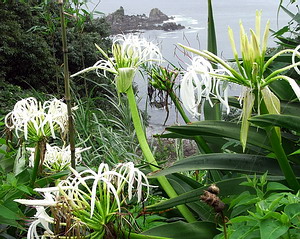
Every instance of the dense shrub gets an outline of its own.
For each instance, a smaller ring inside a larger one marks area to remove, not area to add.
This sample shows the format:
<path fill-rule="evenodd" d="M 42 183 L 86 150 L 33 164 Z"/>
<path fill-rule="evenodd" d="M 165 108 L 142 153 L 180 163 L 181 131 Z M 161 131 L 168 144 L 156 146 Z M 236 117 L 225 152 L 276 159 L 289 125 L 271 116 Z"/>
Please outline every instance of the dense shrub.
<path fill-rule="evenodd" d="M 47 93 L 63 95 L 63 61 L 59 15 L 59 11 L 55 3 L 48 5 L 36 5 L 14 1 L 0 1 L 0 8 L 1 12 L 0 19 L 0 62 L 1 66 L 0 73 L 0 80 L 17 85 L 25 89 L 33 88 Z M 92 65 L 99 59 L 100 55 L 96 50 L 94 43 L 100 45 L 103 49 L 107 49 L 110 44 L 109 35 L 109 29 L 104 19 L 92 19 L 88 16 L 84 17 L 84 22 L 79 26 L 76 18 L 70 16 L 67 20 L 68 37 L 69 64 L 70 72 L 74 73 L 88 66 Z M 89 92 L 94 86 L 77 78 L 74 82 L 74 88 L 78 89 L 80 94 Z M 104 78 L 99 80 L 107 82 Z M 93 78 L 93 74 L 89 77 Z M 99 82 L 98 76 L 97 81 Z"/>

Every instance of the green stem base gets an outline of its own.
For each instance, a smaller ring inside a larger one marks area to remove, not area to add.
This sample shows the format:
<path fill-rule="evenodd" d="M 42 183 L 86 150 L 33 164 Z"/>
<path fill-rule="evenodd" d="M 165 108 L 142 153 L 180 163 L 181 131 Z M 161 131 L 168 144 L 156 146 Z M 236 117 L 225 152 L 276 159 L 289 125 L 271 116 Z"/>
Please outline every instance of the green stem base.
<path fill-rule="evenodd" d="M 135 128 L 138 140 L 143 153 L 152 171 L 156 171 L 158 168 L 158 164 L 155 159 L 149 147 L 141 122 L 136 102 L 135 97 L 132 86 L 130 86 L 130 87 L 126 93 L 128 98 L 129 106 L 131 111 L 133 123 Z M 173 198 L 178 196 L 172 186 L 169 182 L 166 177 L 162 176 L 158 177 L 157 178 L 157 179 L 161 186 L 170 198 Z M 192 222 L 196 221 L 196 220 L 193 215 L 187 207 L 186 205 L 179 205 L 177 207 L 180 212 L 183 216 L 188 222 Z"/>

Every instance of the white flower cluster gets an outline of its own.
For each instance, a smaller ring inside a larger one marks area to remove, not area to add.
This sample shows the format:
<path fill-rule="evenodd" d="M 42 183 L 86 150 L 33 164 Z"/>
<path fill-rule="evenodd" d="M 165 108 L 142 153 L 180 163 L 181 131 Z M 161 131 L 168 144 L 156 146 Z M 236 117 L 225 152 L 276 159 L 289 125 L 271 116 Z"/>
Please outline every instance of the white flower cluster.
<path fill-rule="evenodd" d="M 146 62 L 150 62 L 155 61 L 162 62 L 162 55 L 159 48 L 153 43 L 148 41 L 144 38 L 141 38 L 137 35 L 131 34 L 125 35 L 119 34 L 114 37 L 113 42 L 112 49 L 115 60 L 118 68 L 129 67 L 133 67 L 135 68 L 142 64 Z"/>
<path fill-rule="evenodd" d="M 47 101 L 42 105 L 42 103 L 37 101 L 37 99 L 33 97 L 28 97 L 30 98 L 23 99 L 17 102 L 14 107 L 13 111 L 6 115 L 5 119 L 5 123 L 7 127 L 11 130 L 15 129 L 17 137 L 21 137 L 19 132 L 23 133 L 26 140 L 31 137 L 35 139 L 44 136 L 48 137 L 51 136 L 55 139 L 55 131 L 59 130 L 63 134 L 67 129 L 67 121 L 68 117 L 67 112 L 67 105 L 61 101 L 55 98 L 51 100 Z"/>
<path fill-rule="evenodd" d="M 73 77 L 88 71 L 96 70 L 97 74 L 99 74 L 99 70 L 103 71 L 105 76 L 107 70 L 115 75 L 116 85 L 118 92 L 126 92 L 131 85 L 135 74 L 139 66 L 146 64 L 150 64 L 153 62 L 162 62 L 163 58 L 159 48 L 154 44 L 152 42 L 148 42 L 145 38 L 141 38 L 137 35 L 132 34 L 124 35 L 119 34 L 114 37 L 112 47 L 112 53 L 113 57 L 109 57 L 100 47 L 95 45 L 105 58 L 98 61 L 92 66 L 85 69 L 70 76 Z"/>
<path fill-rule="evenodd" d="M 107 220 L 114 214 L 121 211 L 121 208 L 127 199 L 131 199 L 137 194 L 137 201 L 140 202 L 147 199 L 150 185 L 144 173 L 135 167 L 133 163 L 126 163 L 118 164 L 114 169 L 110 170 L 108 164 L 101 163 L 97 172 L 90 169 L 79 172 L 71 168 L 73 174 L 66 179 L 61 181 L 56 187 L 42 188 L 37 188 L 33 190 L 41 193 L 44 199 L 35 200 L 17 199 L 15 201 L 22 204 L 35 207 L 37 211 L 34 217 L 35 219 L 31 224 L 28 231 L 27 239 L 39 239 L 37 226 L 40 225 L 45 229 L 43 236 L 55 234 L 51 230 L 51 224 L 54 224 L 54 219 L 48 215 L 46 211 L 47 207 L 53 207 L 58 205 L 69 205 L 74 215 L 89 215 L 85 222 L 83 217 L 81 216 L 82 223 L 88 226 L 90 221 L 102 219 L 103 221 Z M 142 192 L 145 186 L 147 194 L 144 200 L 142 197 Z M 93 223 L 100 223 L 96 221 Z M 68 202 L 64 204 L 62 202 Z"/>
<path fill-rule="evenodd" d="M 57 146 L 52 146 L 48 144 L 46 144 L 46 151 L 44 157 L 43 165 L 51 171 L 54 172 L 59 172 L 63 170 L 66 170 L 70 165 L 71 167 L 71 154 L 70 145 L 61 148 Z M 75 164 L 78 165 L 81 163 L 82 159 L 81 153 L 89 149 L 90 149 L 90 147 L 88 148 L 75 148 Z M 34 162 L 34 158 L 35 148 L 27 148 L 27 149 L 31 154 L 29 158 L 29 166 L 33 168 Z"/>

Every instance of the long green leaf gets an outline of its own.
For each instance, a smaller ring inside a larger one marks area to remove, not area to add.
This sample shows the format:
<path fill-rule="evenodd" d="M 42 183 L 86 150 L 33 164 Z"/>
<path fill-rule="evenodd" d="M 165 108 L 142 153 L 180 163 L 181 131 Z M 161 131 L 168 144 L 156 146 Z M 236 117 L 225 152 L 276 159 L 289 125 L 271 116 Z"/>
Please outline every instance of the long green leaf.
<path fill-rule="evenodd" d="M 203 191 L 207 189 L 207 186 L 204 186 L 197 189 L 192 190 L 186 193 L 182 194 L 175 198 L 169 199 L 154 205 L 147 207 L 148 212 L 149 211 L 159 211 L 171 208 L 177 205 L 184 204 L 192 202 L 199 201 L 200 200 L 199 196 L 203 194 Z M 241 177 L 237 178 L 219 181 L 215 184 L 220 188 L 220 196 L 224 195 L 225 196 L 233 195 L 235 194 L 239 194 L 247 190 L 251 189 L 251 188 L 244 186 L 240 185 L 240 183 L 246 181 L 246 177 Z"/>
<path fill-rule="evenodd" d="M 167 127 L 166 130 L 179 134 L 190 136 L 202 135 L 209 136 L 213 136 L 229 138 L 239 140 L 240 136 L 240 132 L 241 126 L 235 123 L 222 121 L 206 121 L 196 122 L 190 125 L 178 126 Z M 248 134 L 248 139 L 247 143 L 254 145 L 267 150 L 271 150 L 265 131 L 258 129 L 255 127 L 250 127 Z"/>
<path fill-rule="evenodd" d="M 155 236 L 160 236 L 175 239 L 181 239 L 185 238 L 192 239 L 212 239 L 218 232 L 216 228 L 216 224 L 212 222 L 203 222 L 203 221 L 191 223 L 187 223 L 182 221 L 178 221 L 178 222 L 171 223 L 164 225 L 158 226 L 150 229 L 142 233 L 142 234 L 146 235 Z"/>
<path fill-rule="evenodd" d="M 231 154 L 215 153 L 211 154 L 200 155 L 189 157 L 176 162 L 175 164 L 163 170 L 159 171 L 152 175 L 154 177 L 166 175 L 171 174 L 176 172 L 180 172 L 196 170 L 211 170 L 209 169 L 225 170 L 241 172 L 264 174 L 267 170 L 269 174 L 274 175 L 282 175 L 279 165 L 275 159 L 262 156 L 258 155 L 238 154 Z M 300 171 L 299 169 L 298 175 L 300 175 Z"/>
<path fill-rule="evenodd" d="M 207 50 L 217 55 L 217 42 L 216 38 L 215 27 L 213 13 L 212 1 L 210 0 L 208 0 L 208 33 L 207 46 Z"/>
<path fill-rule="evenodd" d="M 184 175 L 177 173 L 169 175 L 168 174 L 167 178 L 179 196 L 180 195 L 201 187 L 202 185 L 194 180 Z M 210 209 L 207 205 L 204 204 L 199 201 L 196 201 L 191 203 L 187 203 L 187 205 L 202 221 L 209 221 L 214 222 L 214 216 L 211 214 Z"/>
<path fill-rule="evenodd" d="M 299 25 L 300 23 L 300 15 L 298 12 L 296 15 L 294 14 L 286 8 L 281 5 L 281 7 L 292 19 L 293 20 L 297 22 Z"/>
<path fill-rule="evenodd" d="M 300 117 L 296 116 L 288 115 L 268 114 L 264 115 L 254 116 L 248 120 L 257 125 L 261 127 L 275 126 L 279 126 L 280 127 L 285 128 L 299 132 L 300 132 Z"/>
<path fill-rule="evenodd" d="M 207 40 L 207 50 L 217 55 L 217 42 L 215 28 L 213 13 L 212 1 L 208 0 L 208 23 L 207 27 L 208 31 Z M 217 100 L 216 102 L 214 99 L 214 104 L 213 108 L 206 100 L 204 103 L 204 116 L 206 120 L 220 120 L 221 118 L 221 114 L 220 105 Z"/>
<path fill-rule="evenodd" d="M 298 102 L 291 102 L 281 101 L 281 114 L 290 115 L 299 116 L 300 118 L 300 110 L 299 112 L 300 107 L 300 103 Z"/>
<path fill-rule="evenodd" d="M 270 86 L 271 90 L 281 99 L 279 100 L 284 100 L 289 101 L 295 98 L 296 98 L 296 96 L 294 92 L 291 87 L 287 81 L 275 81 L 270 84 Z"/>
<path fill-rule="evenodd" d="M 243 150 L 239 140 L 232 139 L 220 137 L 208 136 L 203 136 L 203 138 L 207 143 L 213 151 L 213 152 L 218 153 L 223 152 L 225 148 L 226 149 L 233 151 L 236 153 L 243 153 Z M 191 139 L 192 141 L 193 137 L 191 136 L 187 136 L 179 134 L 173 133 L 166 133 L 155 137 L 168 138 Z M 248 154 L 253 154 L 257 153 L 258 154 L 263 154 L 262 149 L 256 146 L 247 144 L 247 148 L 249 148 L 244 152 Z"/>

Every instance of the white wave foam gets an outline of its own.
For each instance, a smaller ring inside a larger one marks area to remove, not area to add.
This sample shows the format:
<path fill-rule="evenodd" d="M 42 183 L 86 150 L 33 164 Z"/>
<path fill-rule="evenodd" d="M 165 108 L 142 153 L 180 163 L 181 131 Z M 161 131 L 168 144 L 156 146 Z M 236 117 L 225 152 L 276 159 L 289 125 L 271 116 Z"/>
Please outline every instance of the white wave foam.
<path fill-rule="evenodd" d="M 165 23 L 170 22 L 176 22 L 174 23 L 185 25 L 185 26 L 190 25 L 196 25 L 198 24 L 198 20 L 196 19 L 191 18 L 193 17 L 189 17 L 182 15 L 172 15 L 173 18 L 166 21 L 165 22 Z"/>

